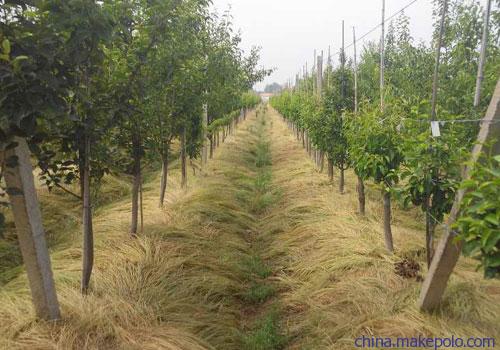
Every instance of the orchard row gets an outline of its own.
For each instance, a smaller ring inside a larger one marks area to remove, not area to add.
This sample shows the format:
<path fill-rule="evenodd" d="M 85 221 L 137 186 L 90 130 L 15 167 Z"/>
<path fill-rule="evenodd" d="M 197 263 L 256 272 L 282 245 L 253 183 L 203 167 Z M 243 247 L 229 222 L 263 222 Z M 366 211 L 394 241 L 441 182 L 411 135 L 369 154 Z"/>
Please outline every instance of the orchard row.
<path fill-rule="evenodd" d="M 259 103 L 259 97 L 248 91 L 270 71 L 258 69 L 259 49 L 253 49 L 246 57 L 239 47 L 240 37 L 233 31 L 230 15 L 219 16 L 210 12 L 210 0 L 125 0 L 121 1 L 55 0 L 23 1 L 0 1 L 0 141 L 5 189 L 12 207 L 20 244 L 38 315 L 44 318 L 57 318 L 59 313 L 30 162 L 34 158 L 41 170 L 40 178 L 50 189 L 56 187 L 79 199 L 83 207 L 83 257 L 82 292 L 88 292 L 93 263 L 93 236 L 92 213 L 101 179 L 108 173 L 128 175 L 132 178 L 132 193 L 130 234 L 137 235 L 140 194 L 144 168 L 153 164 L 163 164 L 163 171 L 159 199 L 162 206 L 164 200 L 169 159 L 173 144 L 180 144 L 183 179 L 185 184 L 186 157 L 195 158 L 213 149 L 221 132 L 225 135 L 244 111 Z"/>
<path fill-rule="evenodd" d="M 322 69 L 323 56 L 319 57 L 311 75 L 306 71 L 298 75 L 295 86 L 272 99 L 271 103 L 287 120 L 307 149 L 314 153 L 319 167 L 323 167 L 323 157 L 327 158 L 329 174 L 333 177 L 333 166 L 340 171 L 339 190 L 343 193 L 345 169 L 352 168 L 357 177 L 360 214 L 365 214 L 364 182 L 371 181 L 379 187 L 383 197 L 385 245 L 390 252 L 394 250 L 391 228 L 391 199 L 397 198 L 405 207 L 411 205 L 420 207 L 426 218 L 426 237 L 427 263 L 431 264 L 435 249 L 434 232 L 450 212 L 459 188 L 468 190 L 461 217 L 453 228 L 464 242 L 464 252 L 479 259 L 487 277 L 500 276 L 500 156 L 497 148 L 493 147 L 471 179 L 462 183 L 462 167 L 470 157 L 470 151 L 476 141 L 482 118 L 492 97 L 500 68 L 500 48 L 498 44 L 500 25 L 498 8 L 492 12 L 489 28 L 490 36 L 486 36 L 487 58 L 482 75 L 482 96 L 478 104 L 474 104 L 476 77 L 480 60 L 479 51 L 484 26 L 483 11 L 478 3 L 456 0 L 448 4 L 447 11 L 442 9 L 444 1 L 436 2 L 436 14 L 445 19 L 440 27 L 438 17 L 433 46 L 414 43 L 409 30 L 409 18 L 402 14 L 390 26 L 382 41 L 385 47 L 369 41 L 364 47 L 358 63 L 357 58 L 347 61 L 344 49 L 340 50 L 339 65 L 335 68 L 329 56 L 327 60 L 326 70 Z M 432 106 L 434 71 L 440 88 L 435 85 L 437 109 Z M 441 52 L 436 70 L 436 45 Z M 432 133 L 431 120 L 434 128 L 440 128 Z"/>

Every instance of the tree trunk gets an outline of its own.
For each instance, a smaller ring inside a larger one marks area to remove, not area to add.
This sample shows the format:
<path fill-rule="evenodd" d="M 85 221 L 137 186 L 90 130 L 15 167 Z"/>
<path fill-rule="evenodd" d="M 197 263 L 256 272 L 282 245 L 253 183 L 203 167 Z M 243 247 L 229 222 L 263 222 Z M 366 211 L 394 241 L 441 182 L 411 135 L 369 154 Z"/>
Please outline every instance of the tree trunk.
<path fill-rule="evenodd" d="M 342 165 L 341 166 L 339 170 L 340 170 L 339 188 L 339 190 L 340 194 L 344 194 L 344 188 L 345 178 L 345 174 L 344 176 L 345 171 Z"/>
<path fill-rule="evenodd" d="M 364 216 L 366 212 L 365 207 L 365 188 L 363 180 L 360 176 L 357 176 L 358 181 L 357 186 L 358 197 L 359 207 L 359 213 Z"/>
<path fill-rule="evenodd" d="M 320 153 L 320 173 L 322 173 L 324 169 L 324 153 L 322 150 Z"/>
<path fill-rule="evenodd" d="M 167 152 L 162 155 L 162 172 L 160 186 L 160 193 L 159 206 L 162 207 L 164 206 L 164 202 L 167 185 L 168 175 L 168 150 L 167 148 Z"/>
<path fill-rule="evenodd" d="M 141 174 L 139 191 L 140 195 L 140 232 L 142 236 L 144 232 L 144 213 L 143 208 L 144 210 L 143 201 L 143 185 L 142 172 Z"/>
<path fill-rule="evenodd" d="M 83 200 L 84 192 L 84 183 L 83 176 L 85 163 L 84 165 L 84 159 L 83 155 L 85 154 L 85 141 L 84 134 L 83 130 L 81 130 L 77 132 L 78 142 L 78 155 L 79 153 L 78 162 L 78 168 L 80 177 L 79 178 L 80 192 L 80 196 Z"/>
<path fill-rule="evenodd" d="M 208 144 L 207 140 L 208 134 L 207 136 L 208 118 L 208 107 L 205 103 L 203 106 L 203 121 L 202 119 L 203 127 L 203 137 L 202 158 L 202 167 L 207 163 L 208 155 Z"/>
<path fill-rule="evenodd" d="M 190 158 L 190 165 L 192 168 L 193 172 L 193 176 L 196 176 L 196 167 L 194 163 L 193 164 L 193 159 Z"/>
<path fill-rule="evenodd" d="M 334 173 L 333 168 L 333 161 L 330 159 L 328 159 L 328 171 L 329 181 L 332 182 L 333 182 L 333 177 Z"/>
<path fill-rule="evenodd" d="M 210 135 L 209 142 L 210 140 L 209 158 L 211 159 L 213 158 L 214 148 L 214 142 L 213 137 L 214 139 L 213 135 Z"/>
<path fill-rule="evenodd" d="M 82 271 L 81 290 L 82 294 L 88 294 L 90 279 L 92 273 L 94 256 L 93 237 L 92 210 L 91 206 L 90 177 L 90 155 L 91 143 L 89 135 L 86 132 L 84 137 L 85 147 L 85 151 L 83 155 L 84 162 L 83 177 L 83 241 L 82 264 Z"/>
<path fill-rule="evenodd" d="M 186 155 L 186 131 L 184 127 L 184 129 L 181 138 L 181 186 L 182 188 L 186 188 L 187 184 L 187 171 L 186 166 L 187 168 Z M 212 151 L 211 153 L 211 159 L 212 157 Z M 217 132 L 217 136 L 218 138 L 218 134 Z"/>
<path fill-rule="evenodd" d="M 426 201 L 426 250 L 427 266 L 430 267 L 434 253 L 434 234 L 435 224 L 433 219 L 430 213 L 430 198 L 427 198 Z"/>
<path fill-rule="evenodd" d="M 46 320 L 55 320 L 60 318 L 60 311 L 51 266 L 39 204 L 35 187 L 29 149 L 25 140 L 16 136 L 13 141 L 18 143 L 17 147 L 8 150 L 1 154 L 3 164 L 8 163 L 17 156 L 17 162 L 11 166 L 4 165 L 3 172 L 5 179 L 6 189 L 12 209 L 20 248 L 26 271 L 33 301 L 37 317 Z"/>
<path fill-rule="evenodd" d="M 387 192 L 384 188 L 383 193 L 383 198 L 384 220 L 384 230 L 385 244 L 388 251 L 392 253 L 394 250 L 393 246 L 393 242 L 391 226 L 391 197 L 390 192 Z"/>
<path fill-rule="evenodd" d="M 133 156 L 134 160 L 133 169 L 133 175 L 132 198 L 132 211 L 130 234 L 134 236 L 137 234 L 138 223 L 139 205 L 139 194 L 141 179 L 141 150 L 140 137 L 136 132 L 133 136 Z"/>
<path fill-rule="evenodd" d="M 306 147 L 305 140 L 305 132 L 306 131 L 302 130 L 302 145 L 304 149 Z"/>

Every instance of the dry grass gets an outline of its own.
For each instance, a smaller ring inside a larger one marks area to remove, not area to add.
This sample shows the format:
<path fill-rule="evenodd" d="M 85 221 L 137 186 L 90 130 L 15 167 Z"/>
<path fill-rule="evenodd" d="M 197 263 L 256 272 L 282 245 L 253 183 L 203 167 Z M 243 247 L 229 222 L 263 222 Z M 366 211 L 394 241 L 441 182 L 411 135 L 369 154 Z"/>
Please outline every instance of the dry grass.
<path fill-rule="evenodd" d="M 64 207 L 43 203 L 46 216 L 53 212 L 58 214 L 50 218 L 54 237 L 67 237 L 53 246 L 52 261 L 64 319 L 56 323 L 39 322 L 34 319 L 26 278 L 22 270 L 0 289 L 0 349 L 266 349 L 279 349 L 286 340 L 288 349 L 353 349 L 353 339 L 361 334 L 387 336 L 440 335 L 500 337 L 500 282 L 484 281 L 471 260 L 461 259 L 446 294 L 442 308 L 433 315 L 421 313 L 414 307 L 421 283 L 396 276 L 393 264 L 403 257 L 413 257 L 423 266 L 423 232 L 415 211 L 407 212 L 395 208 L 394 233 L 396 255 L 385 254 L 380 220 L 382 209 L 375 189 L 369 190 L 367 205 L 368 217 L 360 218 L 356 213 L 356 198 L 353 175 L 347 174 L 346 194 L 340 196 L 324 174 L 318 173 L 302 148 L 295 140 L 277 114 L 271 110 L 267 122 L 271 159 L 266 156 L 265 146 L 258 137 L 258 123 L 253 115 L 219 148 L 203 174 L 189 178 L 189 190 L 181 190 L 178 165 L 174 164 L 169 183 L 166 208 L 157 207 L 159 176 L 152 176 L 145 185 L 144 201 L 145 219 L 144 233 L 139 239 L 131 239 L 128 234 L 130 207 L 129 198 L 111 200 L 112 196 L 126 194 L 120 181 L 109 186 L 110 200 L 95 214 L 96 261 L 91 294 L 83 298 L 79 293 L 80 265 L 80 230 L 78 222 L 68 221 Z M 260 299 L 265 288 L 273 289 L 274 297 L 266 302 Z M 257 280 L 262 288 L 249 295 Z M 270 162 L 272 166 L 263 170 L 256 165 Z"/>
<path fill-rule="evenodd" d="M 250 182 L 252 174 L 245 159 L 248 145 L 254 139 L 245 122 L 238 130 L 236 136 L 229 137 L 223 147 L 219 148 L 204 175 L 189 178 L 189 190 L 180 190 L 178 165 L 174 164 L 169 181 L 166 208 L 158 209 L 159 176 L 154 176 L 144 187 L 144 233 L 139 239 L 131 239 L 128 234 L 130 207 L 129 198 L 112 202 L 99 209 L 95 216 L 94 228 L 96 236 L 96 259 L 91 294 L 83 298 L 79 293 L 80 263 L 81 253 L 79 224 L 60 227 L 58 235 L 67 234 L 71 239 L 56 247 L 51 255 L 63 319 L 55 324 L 39 322 L 34 319 L 25 273 L 21 273 L 0 289 L 0 349 L 232 349 L 240 347 L 241 337 L 239 329 L 240 297 L 245 292 L 244 273 L 240 265 L 248 256 L 244 233 L 254 228 L 255 218 L 243 209 L 234 193 L 240 191 L 239 182 Z M 50 216 L 49 204 L 43 200 L 44 210 Z M 59 218 L 61 223 L 66 223 L 65 218 Z"/>
<path fill-rule="evenodd" d="M 353 339 L 361 335 L 394 337 L 401 336 L 475 336 L 500 338 L 500 281 L 483 281 L 481 273 L 473 271 L 475 262 L 462 258 L 453 275 L 441 309 L 433 315 L 420 313 L 415 306 L 421 283 L 414 280 L 404 279 L 394 273 L 394 263 L 405 257 L 413 257 L 424 267 L 424 235 L 414 211 L 405 212 L 395 207 L 393 228 L 396 255 L 385 254 L 381 221 L 382 207 L 375 191 L 371 190 L 368 197 L 366 219 L 357 215 L 357 198 L 354 175 L 348 172 L 346 194 L 340 195 L 336 187 L 329 184 L 326 174 L 319 174 L 311 161 L 276 112 L 271 111 L 271 119 L 274 124 L 272 136 L 273 170 L 275 184 L 281 188 L 284 197 L 280 208 L 275 210 L 269 220 L 278 236 L 270 252 L 279 259 L 284 270 L 277 276 L 281 284 L 281 295 L 286 313 L 283 323 L 287 325 L 291 340 L 289 349 L 353 349 Z"/>

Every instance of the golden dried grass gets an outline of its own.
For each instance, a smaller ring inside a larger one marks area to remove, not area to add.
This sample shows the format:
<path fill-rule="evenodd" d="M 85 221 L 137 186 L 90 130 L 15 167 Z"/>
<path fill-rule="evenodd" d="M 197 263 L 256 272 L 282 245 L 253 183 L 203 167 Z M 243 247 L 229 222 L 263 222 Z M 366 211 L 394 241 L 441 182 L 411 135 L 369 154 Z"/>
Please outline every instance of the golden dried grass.
<path fill-rule="evenodd" d="M 270 110 L 268 117 L 271 142 L 272 166 L 271 189 L 276 195 L 274 205 L 260 212 L 252 193 L 258 180 L 255 167 L 257 142 L 255 118 L 251 117 L 217 151 L 203 174 L 189 178 L 189 190 L 181 190 L 178 167 L 175 163 L 169 181 L 166 208 L 157 207 L 159 176 L 152 176 L 144 186 L 145 233 L 135 240 L 128 236 L 130 206 L 128 198 L 112 201 L 95 214 L 96 261 L 91 294 L 83 298 L 79 293 L 80 263 L 80 225 L 59 227 L 69 238 L 62 244 L 55 246 L 51 257 L 64 319 L 56 323 L 39 322 L 34 319 L 26 277 L 22 273 L 1 288 L 0 296 L 0 349 L 239 349 L 242 345 L 241 329 L 249 320 L 242 320 L 242 297 L 247 290 L 248 265 L 255 262 L 252 250 L 258 249 L 259 256 L 273 268 L 270 279 L 277 290 L 276 303 L 280 310 L 282 331 L 287 335 L 289 349 L 353 349 L 353 338 L 361 335 L 398 336 L 426 335 L 431 336 L 478 336 L 499 338 L 500 310 L 500 282 L 483 280 L 471 260 L 461 259 L 452 278 L 441 308 L 435 314 L 421 314 L 415 306 L 421 283 L 396 276 L 393 264 L 403 257 L 413 257 L 424 267 L 422 224 L 417 220 L 418 212 L 395 209 L 394 232 L 396 255 L 386 255 L 382 237 L 381 218 L 382 209 L 375 188 L 368 189 L 367 218 L 358 217 L 353 175 L 348 172 L 346 192 L 343 196 L 329 183 L 325 174 L 319 174 L 306 154 L 274 111 Z M 249 248 L 248 236 L 258 231 L 262 237 Z M 61 212 L 60 204 L 45 207 L 47 215 L 54 208 Z M 249 208 L 259 211 L 259 222 Z"/>
<path fill-rule="evenodd" d="M 421 313 L 416 307 L 421 282 L 402 278 L 394 273 L 394 263 L 405 257 L 415 258 L 424 267 L 425 259 L 422 249 L 424 242 L 424 233 L 417 210 L 403 211 L 395 203 L 393 229 L 396 254 L 388 255 L 383 244 L 382 207 L 377 192 L 372 188 L 368 190 L 367 217 L 360 217 L 357 213 L 356 177 L 350 172 L 346 173 L 347 185 L 344 196 L 338 193 L 337 187 L 329 184 L 326 174 L 319 174 L 305 152 L 277 113 L 271 109 L 270 116 L 273 123 L 272 144 L 274 183 L 281 188 L 284 197 L 281 207 L 273 212 L 270 224 L 283 223 L 270 253 L 281 259 L 282 271 L 276 278 L 281 282 L 281 296 L 286 314 L 283 321 L 290 334 L 289 349 L 354 349 L 354 338 L 362 335 L 391 337 L 404 336 L 472 336 L 500 338 L 500 280 L 483 280 L 481 273 L 474 270 L 474 261 L 461 258 L 449 284 L 441 308 L 434 314 Z"/>

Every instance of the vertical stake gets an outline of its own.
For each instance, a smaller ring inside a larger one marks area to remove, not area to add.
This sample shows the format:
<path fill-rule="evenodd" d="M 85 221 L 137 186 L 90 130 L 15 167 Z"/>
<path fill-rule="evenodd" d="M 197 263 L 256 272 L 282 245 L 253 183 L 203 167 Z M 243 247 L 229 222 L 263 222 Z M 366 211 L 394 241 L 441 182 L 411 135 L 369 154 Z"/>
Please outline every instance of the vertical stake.
<path fill-rule="evenodd" d="M 356 40 L 355 27 L 353 27 L 353 39 L 354 59 L 354 113 L 357 114 L 358 110 L 358 82 L 357 61 Z"/>
<path fill-rule="evenodd" d="M 441 18 L 440 23 L 440 29 L 438 37 L 438 41 L 436 47 L 436 55 L 434 72 L 433 81 L 432 91 L 431 110 L 431 120 L 434 121 L 436 120 L 436 110 L 437 98 L 438 86 L 439 70 L 441 50 L 443 34 L 444 34 L 444 30 L 447 8 L 447 4 L 448 0 L 443 0 L 443 6 Z"/>
<path fill-rule="evenodd" d="M 385 37 L 385 0 L 382 0 L 382 24 L 381 22 L 382 28 L 380 44 L 380 108 L 383 113 L 385 108 L 384 99 L 384 80 L 385 60 L 384 56 L 385 52 L 384 53 Z"/>
<path fill-rule="evenodd" d="M 55 320 L 60 318 L 60 312 L 50 260 L 40 208 L 34 181 L 29 149 L 25 139 L 15 136 L 16 147 L 0 152 L 0 156 L 3 167 L 3 173 L 16 228 L 17 236 L 27 275 L 36 315 L 45 320 Z M 16 164 L 8 165 L 13 159 L 17 159 Z"/>
<path fill-rule="evenodd" d="M 484 67 L 486 59 L 486 55 L 488 36 L 489 23 L 491 7 L 491 0 L 487 0 L 487 3 L 485 11 L 483 28 L 481 49 L 479 62 L 477 76 L 475 92 L 474 101 L 474 106 L 476 109 L 479 105 L 480 101 L 481 86 L 482 84 L 483 78 Z"/>
<path fill-rule="evenodd" d="M 341 88 L 342 104 L 346 103 L 345 102 L 345 96 L 346 92 L 345 90 L 346 86 L 345 81 L 345 45 L 344 24 L 344 20 L 342 20 L 342 41 L 341 62 L 341 75 L 342 73 L 341 80 L 341 84 L 342 84 Z"/>

